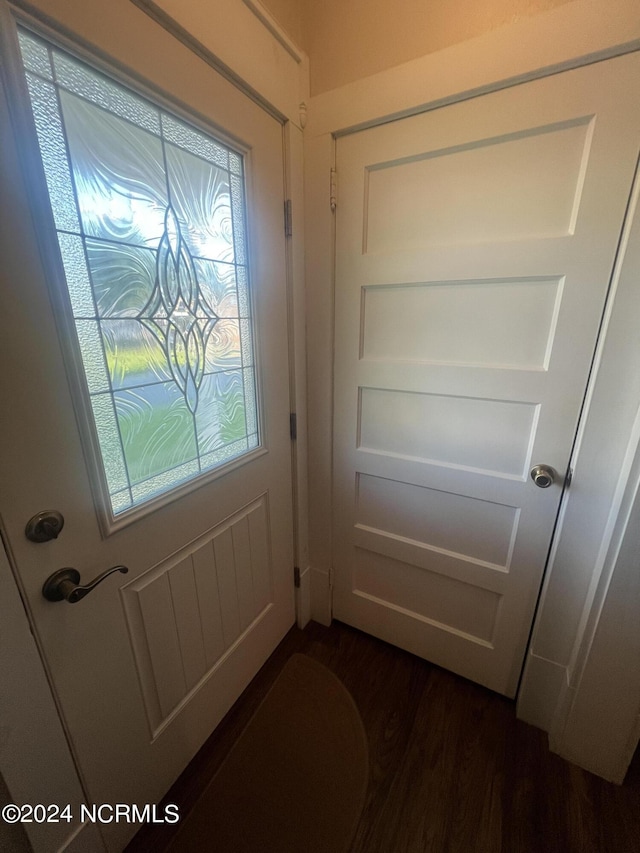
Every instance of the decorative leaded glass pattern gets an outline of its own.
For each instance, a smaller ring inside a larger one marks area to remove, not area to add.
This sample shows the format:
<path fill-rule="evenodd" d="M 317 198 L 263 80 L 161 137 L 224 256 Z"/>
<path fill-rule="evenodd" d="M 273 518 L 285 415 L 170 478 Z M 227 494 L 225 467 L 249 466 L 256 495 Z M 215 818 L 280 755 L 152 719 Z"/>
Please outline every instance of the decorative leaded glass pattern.
<path fill-rule="evenodd" d="M 41 153 L 113 514 L 117 515 L 259 446 L 255 369 L 247 262 L 243 157 L 239 153 L 27 31 L 20 30 L 20 42 Z"/>

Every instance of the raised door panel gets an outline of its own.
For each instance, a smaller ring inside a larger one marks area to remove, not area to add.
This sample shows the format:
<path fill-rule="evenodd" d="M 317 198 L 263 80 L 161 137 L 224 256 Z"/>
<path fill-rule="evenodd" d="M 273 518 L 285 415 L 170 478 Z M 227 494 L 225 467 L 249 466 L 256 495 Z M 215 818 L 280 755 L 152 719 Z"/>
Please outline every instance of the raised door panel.
<path fill-rule="evenodd" d="M 334 615 L 511 696 L 514 692 L 561 494 L 638 153 L 640 121 L 632 105 L 640 93 L 639 57 L 630 55 L 349 135 L 336 142 L 340 197 L 337 212 L 336 333 L 334 443 L 335 569 Z M 537 462 L 551 465 L 557 473 L 551 489 L 537 489 L 528 473 Z"/>

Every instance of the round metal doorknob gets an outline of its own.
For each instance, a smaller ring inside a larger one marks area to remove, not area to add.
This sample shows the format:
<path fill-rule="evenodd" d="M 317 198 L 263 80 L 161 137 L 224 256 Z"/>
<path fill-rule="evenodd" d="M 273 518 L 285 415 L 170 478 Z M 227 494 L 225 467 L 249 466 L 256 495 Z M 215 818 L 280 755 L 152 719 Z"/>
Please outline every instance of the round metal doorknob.
<path fill-rule="evenodd" d="M 556 472 L 552 467 L 545 465 L 535 465 L 530 472 L 531 477 L 536 485 L 541 488 L 548 488 L 555 482 Z"/>

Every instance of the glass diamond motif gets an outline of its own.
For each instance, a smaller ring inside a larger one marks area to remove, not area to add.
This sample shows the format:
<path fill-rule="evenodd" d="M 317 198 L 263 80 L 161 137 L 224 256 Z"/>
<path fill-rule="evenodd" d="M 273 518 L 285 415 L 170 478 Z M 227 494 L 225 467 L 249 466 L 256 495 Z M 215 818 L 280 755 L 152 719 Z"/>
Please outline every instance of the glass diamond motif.
<path fill-rule="evenodd" d="M 259 445 L 253 331 L 250 313 L 250 271 L 247 266 L 244 158 L 240 153 L 23 28 L 19 34 L 24 63 L 29 69 L 29 91 L 70 300 L 102 461 L 114 518 L 250 451 Z"/>

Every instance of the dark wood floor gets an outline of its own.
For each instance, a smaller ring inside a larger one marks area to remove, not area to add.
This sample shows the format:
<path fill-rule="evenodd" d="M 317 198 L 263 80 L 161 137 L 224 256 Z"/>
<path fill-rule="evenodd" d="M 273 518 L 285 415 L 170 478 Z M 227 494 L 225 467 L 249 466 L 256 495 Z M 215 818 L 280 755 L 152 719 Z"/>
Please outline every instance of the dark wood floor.
<path fill-rule="evenodd" d="M 184 817 L 235 741 L 290 655 L 300 651 L 325 664 L 341 679 L 356 700 L 368 736 L 371 767 L 368 796 L 350 853 L 563 853 L 640 853 L 640 759 L 636 756 L 623 787 L 609 784 L 548 752 L 546 734 L 515 719 L 515 703 L 353 629 L 335 622 L 330 629 L 313 623 L 304 630 L 292 629 L 165 799 L 178 804 Z M 127 849 L 128 853 L 161 853 L 175 831 L 175 827 L 145 826 Z"/>

